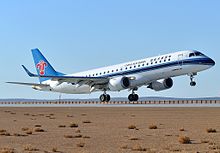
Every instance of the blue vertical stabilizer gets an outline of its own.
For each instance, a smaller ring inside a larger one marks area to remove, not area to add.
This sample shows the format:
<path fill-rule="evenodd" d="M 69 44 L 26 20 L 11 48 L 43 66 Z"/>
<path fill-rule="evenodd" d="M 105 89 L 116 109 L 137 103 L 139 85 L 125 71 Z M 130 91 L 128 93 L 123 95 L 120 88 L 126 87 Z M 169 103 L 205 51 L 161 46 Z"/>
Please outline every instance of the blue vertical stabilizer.
<path fill-rule="evenodd" d="M 48 76 L 57 76 L 62 74 L 60 73 L 55 71 L 55 70 L 47 60 L 42 54 L 39 50 L 40 49 L 32 49 L 32 53 L 35 65 L 38 75 L 45 76 L 43 75 Z M 47 80 L 51 78 L 39 78 L 40 82 L 46 81 Z"/>

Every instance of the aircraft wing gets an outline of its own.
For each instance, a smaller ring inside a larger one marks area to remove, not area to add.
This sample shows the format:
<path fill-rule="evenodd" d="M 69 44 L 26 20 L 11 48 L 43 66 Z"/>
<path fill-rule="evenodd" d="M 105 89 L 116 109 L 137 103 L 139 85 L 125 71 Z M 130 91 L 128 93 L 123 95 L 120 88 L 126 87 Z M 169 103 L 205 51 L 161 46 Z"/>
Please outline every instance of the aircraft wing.
<path fill-rule="evenodd" d="M 109 78 L 103 77 L 92 77 L 76 76 L 63 76 L 65 75 L 57 76 L 49 76 L 37 75 L 30 72 L 26 67 L 22 65 L 22 66 L 27 73 L 30 77 L 36 77 L 40 78 L 38 77 L 47 78 L 51 78 L 51 80 L 62 82 L 72 83 L 77 84 L 86 84 L 90 85 L 105 84 L 109 82 Z"/>
<path fill-rule="evenodd" d="M 32 86 L 46 87 L 50 86 L 45 84 L 29 83 L 17 82 L 5 82 L 7 83 L 19 85 Z"/>

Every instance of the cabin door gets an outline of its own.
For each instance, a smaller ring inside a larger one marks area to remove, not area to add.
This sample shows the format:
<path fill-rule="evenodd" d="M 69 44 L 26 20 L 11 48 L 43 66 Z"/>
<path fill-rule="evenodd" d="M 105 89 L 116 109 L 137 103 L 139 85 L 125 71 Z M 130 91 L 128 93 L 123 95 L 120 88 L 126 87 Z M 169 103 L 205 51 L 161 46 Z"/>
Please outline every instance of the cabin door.
<path fill-rule="evenodd" d="M 183 54 L 179 54 L 178 57 L 178 62 L 180 69 L 182 69 L 183 63 Z"/>

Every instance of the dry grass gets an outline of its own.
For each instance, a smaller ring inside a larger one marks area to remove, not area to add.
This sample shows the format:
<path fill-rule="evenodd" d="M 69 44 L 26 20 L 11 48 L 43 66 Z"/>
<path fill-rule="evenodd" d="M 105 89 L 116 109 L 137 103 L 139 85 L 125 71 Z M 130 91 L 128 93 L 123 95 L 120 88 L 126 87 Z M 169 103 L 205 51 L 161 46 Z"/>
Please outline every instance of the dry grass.
<path fill-rule="evenodd" d="M 52 147 L 52 152 L 58 152 L 58 149 L 54 147 L 53 149 Z"/>
<path fill-rule="evenodd" d="M 67 117 L 75 117 L 72 115 L 67 115 Z"/>
<path fill-rule="evenodd" d="M 70 127 L 73 128 L 77 128 L 78 126 L 78 124 L 72 122 L 71 124 L 70 122 Z"/>
<path fill-rule="evenodd" d="M 7 131 L 3 129 L 0 129 L 0 133 L 3 133 Z"/>
<path fill-rule="evenodd" d="M 73 138 L 82 138 L 82 135 L 80 134 L 76 134 L 78 135 L 74 135 Z"/>
<path fill-rule="evenodd" d="M 136 140 L 140 140 L 140 139 L 136 137 L 132 137 L 128 140 L 134 140 L 132 141 Z"/>
<path fill-rule="evenodd" d="M 36 124 L 35 127 L 42 127 L 42 125 Z"/>
<path fill-rule="evenodd" d="M 38 151 L 40 150 L 36 148 L 29 144 L 30 145 L 25 145 L 24 147 L 24 151 Z"/>
<path fill-rule="evenodd" d="M 121 149 L 129 149 L 128 145 L 123 145 L 122 144 Z"/>
<path fill-rule="evenodd" d="M 184 128 L 180 128 L 179 131 L 185 131 L 185 129 Z"/>
<path fill-rule="evenodd" d="M 80 134 L 76 134 L 78 135 L 64 135 L 64 138 L 80 138 L 84 137 Z"/>
<path fill-rule="evenodd" d="M 15 153 L 15 150 L 11 148 L 0 148 L 0 153 Z"/>
<path fill-rule="evenodd" d="M 45 130 L 41 128 L 35 128 L 34 131 L 37 132 L 45 132 Z"/>
<path fill-rule="evenodd" d="M 1 132 L 0 135 L 5 136 L 11 136 L 11 134 L 9 132 L 5 131 L 6 132 Z"/>
<path fill-rule="evenodd" d="M 84 120 L 86 121 L 83 121 L 83 123 L 92 123 L 92 122 L 88 120 Z"/>
<path fill-rule="evenodd" d="M 31 130 L 27 130 L 25 133 L 29 135 L 32 135 L 33 133 L 33 131 Z"/>
<path fill-rule="evenodd" d="M 207 140 L 201 140 L 201 143 L 205 144 L 210 142 Z"/>
<path fill-rule="evenodd" d="M 191 144 L 191 141 L 189 137 L 183 136 L 179 136 L 179 137 L 178 141 L 182 144 Z"/>
<path fill-rule="evenodd" d="M 67 126 L 65 125 L 60 125 L 57 127 L 61 128 L 65 128 Z"/>
<path fill-rule="evenodd" d="M 206 131 L 208 133 L 216 133 L 217 132 L 216 129 L 211 128 L 207 128 Z"/>
<path fill-rule="evenodd" d="M 85 143 L 81 142 L 77 144 L 77 147 L 81 147 L 81 148 L 85 146 Z"/>
<path fill-rule="evenodd" d="M 72 135 L 64 135 L 64 138 L 74 138 L 74 136 Z"/>
<path fill-rule="evenodd" d="M 16 133 L 12 134 L 17 137 L 23 137 L 27 136 L 27 135 Z"/>
<path fill-rule="evenodd" d="M 25 128 L 27 127 L 20 129 L 23 131 L 28 131 L 29 129 L 30 128 Z"/>
<path fill-rule="evenodd" d="M 134 125 L 130 125 L 129 127 L 128 125 L 128 129 L 136 129 L 138 128 Z"/>
<path fill-rule="evenodd" d="M 83 136 L 84 139 L 90 139 L 92 137 L 88 136 Z"/>
<path fill-rule="evenodd" d="M 138 145 L 134 146 L 130 149 L 133 151 L 147 151 L 147 149 L 140 146 L 141 145 Z"/>
<path fill-rule="evenodd" d="M 155 125 L 151 125 L 147 128 L 152 129 L 156 129 L 159 128 Z"/>

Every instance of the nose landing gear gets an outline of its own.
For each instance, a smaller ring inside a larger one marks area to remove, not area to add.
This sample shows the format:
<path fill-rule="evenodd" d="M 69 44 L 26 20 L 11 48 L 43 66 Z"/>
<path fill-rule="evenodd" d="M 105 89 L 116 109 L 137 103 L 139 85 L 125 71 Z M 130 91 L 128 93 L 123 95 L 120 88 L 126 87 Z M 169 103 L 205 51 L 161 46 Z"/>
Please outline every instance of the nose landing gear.
<path fill-rule="evenodd" d="M 190 75 L 190 86 L 196 86 L 196 82 L 194 80 L 194 75 Z"/>

